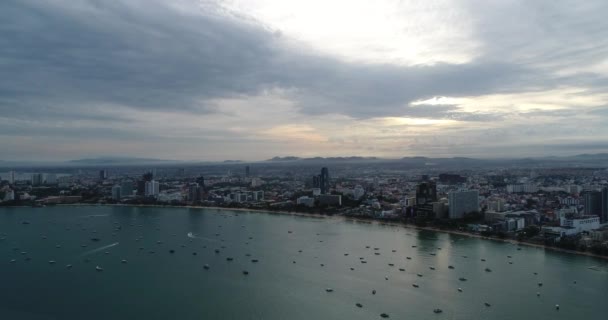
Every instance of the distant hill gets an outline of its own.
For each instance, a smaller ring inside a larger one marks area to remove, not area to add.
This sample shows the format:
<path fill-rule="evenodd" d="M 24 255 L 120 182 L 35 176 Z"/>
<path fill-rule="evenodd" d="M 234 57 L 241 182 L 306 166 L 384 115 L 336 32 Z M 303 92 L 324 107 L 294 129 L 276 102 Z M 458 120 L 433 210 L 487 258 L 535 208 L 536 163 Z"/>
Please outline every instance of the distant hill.
<path fill-rule="evenodd" d="M 382 159 L 375 157 L 362 157 L 358 156 L 342 157 L 317 157 L 303 158 L 291 156 L 281 157 L 277 156 L 267 160 L 266 161 L 278 162 L 283 161 L 310 161 L 308 162 L 317 161 L 334 162 L 357 161 L 363 161 L 378 160 Z"/>
<path fill-rule="evenodd" d="M 98 158 L 92 158 L 73 160 L 68 161 L 69 164 L 80 165 L 116 165 L 139 164 L 167 163 L 178 162 L 174 160 L 166 160 L 150 158 L 142 158 L 120 157 L 100 157 Z"/>

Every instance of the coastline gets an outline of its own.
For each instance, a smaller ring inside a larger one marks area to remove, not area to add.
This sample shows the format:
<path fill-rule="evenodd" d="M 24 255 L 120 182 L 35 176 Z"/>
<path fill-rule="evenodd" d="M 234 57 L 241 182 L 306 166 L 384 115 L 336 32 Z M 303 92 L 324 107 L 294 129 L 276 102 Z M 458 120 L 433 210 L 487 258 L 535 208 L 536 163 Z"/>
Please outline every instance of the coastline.
<path fill-rule="evenodd" d="M 274 211 L 259 209 L 237 208 L 231 208 L 212 206 L 185 206 L 163 205 L 129 204 L 97 204 L 75 203 L 73 204 L 58 204 L 55 206 L 105 206 L 128 207 L 149 207 L 172 208 L 207 209 L 222 211 L 230 211 L 245 212 L 269 214 L 297 216 L 321 219 L 335 219 L 369 223 L 371 224 L 384 225 L 409 229 L 438 232 L 457 235 L 485 240 L 496 241 L 518 245 L 533 247 L 539 249 L 549 250 L 564 253 L 580 255 L 596 258 L 604 260 L 608 260 L 608 256 L 599 255 L 589 252 L 572 250 L 548 246 L 540 244 L 510 239 L 489 238 L 481 235 L 454 230 L 448 230 L 431 227 L 423 227 L 392 221 L 388 222 L 370 219 L 365 219 L 353 217 L 349 217 L 340 215 L 324 215 L 312 213 L 295 212 L 287 211 Z"/>

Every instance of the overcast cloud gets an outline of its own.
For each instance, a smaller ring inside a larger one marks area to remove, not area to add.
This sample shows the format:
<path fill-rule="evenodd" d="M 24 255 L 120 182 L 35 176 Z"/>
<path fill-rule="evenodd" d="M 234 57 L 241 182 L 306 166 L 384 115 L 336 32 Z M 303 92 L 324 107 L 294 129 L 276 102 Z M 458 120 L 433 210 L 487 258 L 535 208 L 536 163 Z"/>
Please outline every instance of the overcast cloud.
<path fill-rule="evenodd" d="M 196 160 L 244 159 L 259 160 L 278 155 L 319 156 L 469 156 L 482 157 L 556 155 L 606 151 L 608 90 L 608 1 L 601 1 L 404 1 L 260 1 L 63 0 L 3 0 L 0 7 L 0 160 L 42 159 L 59 160 L 110 155 Z"/>

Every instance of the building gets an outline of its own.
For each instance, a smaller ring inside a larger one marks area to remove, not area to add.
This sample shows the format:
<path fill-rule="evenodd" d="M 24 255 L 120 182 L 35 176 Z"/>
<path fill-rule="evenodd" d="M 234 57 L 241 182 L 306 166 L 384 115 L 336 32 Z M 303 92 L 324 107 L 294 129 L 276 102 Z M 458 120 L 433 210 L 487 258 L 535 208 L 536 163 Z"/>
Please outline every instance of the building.
<path fill-rule="evenodd" d="M 263 201 L 264 199 L 264 191 L 258 190 L 260 191 L 252 191 L 252 200 L 255 201 Z"/>
<path fill-rule="evenodd" d="M 122 189 L 120 185 L 114 185 L 111 190 L 111 196 L 113 200 L 117 200 L 117 201 L 121 199 L 122 192 L 121 189 Z"/>
<path fill-rule="evenodd" d="M 573 218 L 569 219 L 565 218 L 560 219 L 560 227 L 574 228 L 577 232 L 575 233 L 586 232 L 600 228 L 600 218 L 597 216 L 590 216 L 586 215 L 581 217 Z"/>
<path fill-rule="evenodd" d="M 14 184 L 15 182 L 15 173 L 14 171 L 10 171 L 9 174 L 8 178 L 9 184 Z"/>
<path fill-rule="evenodd" d="M 57 179 L 56 175 L 52 173 L 49 173 L 45 175 L 45 180 L 44 178 L 45 184 L 49 185 L 53 185 L 57 184 Z"/>
<path fill-rule="evenodd" d="M 496 212 L 502 212 L 505 210 L 504 205 L 505 205 L 505 201 L 502 199 L 496 199 L 498 200 L 488 202 L 488 210 Z"/>
<path fill-rule="evenodd" d="M 437 195 L 436 184 L 432 182 L 423 182 L 417 186 L 416 191 L 416 205 L 424 205 L 428 203 L 435 202 L 437 201 Z"/>
<path fill-rule="evenodd" d="M 322 194 L 318 197 L 319 205 L 336 206 L 341 206 L 341 195 L 332 195 Z"/>
<path fill-rule="evenodd" d="M 154 197 L 158 196 L 159 192 L 159 184 L 157 181 L 153 180 L 149 181 L 148 180 L 145 184 L 145 196 L 150 196 Z"/>
<path fill-rule="evenodd" d="M 124 181 L 120 184 L 121 188 L 121 198 L 134 196 L 133 195 L 134 185 L 132 181 Z"/>
<path fill-rule="evenodd" d="M 99 171 L 99 178 L 100 180 L 104 180 L 107 179 L 108 175 L 107 170 L 103 169 Z"/>
<path fill-rule="evenodd" d="M 198 183 L 191 183 L 188 187 L 188 191 L 187 200 L 191 202 L 197 202 L 201 200 L 201 189 Z"/>
<path fill-rule="evenodd" d="M 10 189 L 8 189 L 5 193 L 4 198 L 1 200 L 6 201 L 10 201 L 15 200 L 15 194 L 14 190 Z"/>
<path fill-rule="evenodd" d="M 602 208 L 600 214 L 600 222 L 603 223 L 608 223 L 608 187 L 604 187 L 601 192 L 601 202 Z"/>
<path fill-rule="evenodd" d="M 365 190 L 361 185 L 357 185 L 353 190 L 353 198 L 356 200 L 358 200 L 362 198 L 365 194 Z"/>
<path fill-rule="evenodd" d="M 329 191 L 330 187 L 328 167 L 324 167 L 321 169 L 321 173 L 319 177 L 319 182 L 320 186 L 319 187 L 321 190 L 321 194 L 325 195 L 329 193 Z"/>
<path fill-rule="evenodd" d="M 297 205 L 301 205 L 309 207 L 314 207 L 315 199 L 307 196 L 303 196 L 298 198 L 296 203 Z"/>
<path fill-rule="evenodd" d="M 449 219 L 458 219 L 463 218 L 465 214 L 479 211 L 479 192 L 476 190 L 469 190 L 467 191 L 458 191 L 452 192 L 448 194 L 449 204 Z"/>
<path fill-rule="evenodd" d="M 245 177 L 249 177 L 250 175 L 250 166 L 246 166 L 245 169 Z"/>
<path fill-rule="evenodd" d="M 538 192 L 539 189 L 537 185 L 527 183 L 529 184 L 510 184 L 506 186 L 506 189 L 508 193 L 534 193 Z"/>
<path fill-rule="evenodd" d="M 205 179 L 204 176 L 198 176 L 200 177 L 196 178 L 196 182 L 199 186 L 200 189 L 202 193 L 204 193 L 206 189 L 205 183 Z"/>
<path fill-rule="evenodd" d="M 33 175 L 32 173 L 32 178 L 31 180 L 32 186 L 38 186 L 42 185 L 43 179 L 43 175 L 40 173 L 34 173 Z"/>
<path fill-rule="evenodd" d="M 602 210 L 602 191 L 591 190 L 593 191 L 585 191 L 583 194 L 584 213 L 587 215 L 592 215 L 601 216 Z"/>

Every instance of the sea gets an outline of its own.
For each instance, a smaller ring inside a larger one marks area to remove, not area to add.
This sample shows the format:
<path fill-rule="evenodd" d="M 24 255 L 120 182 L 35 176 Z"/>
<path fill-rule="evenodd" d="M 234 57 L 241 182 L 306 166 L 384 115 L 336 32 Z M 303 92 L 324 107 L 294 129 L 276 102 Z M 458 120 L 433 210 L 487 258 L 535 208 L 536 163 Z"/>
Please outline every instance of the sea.
<path fill-rule="evenodd" d="M 99 206 L 55 206 L 38 208 L 0 208 L 0 319 L 369 319 L 503 319 L 607 319 L 608 279 L 607 260 L 467 236 L 412 229 L 402 226 L 338 218 L 289 215 L 272 213 L 193 208 Z"/>

